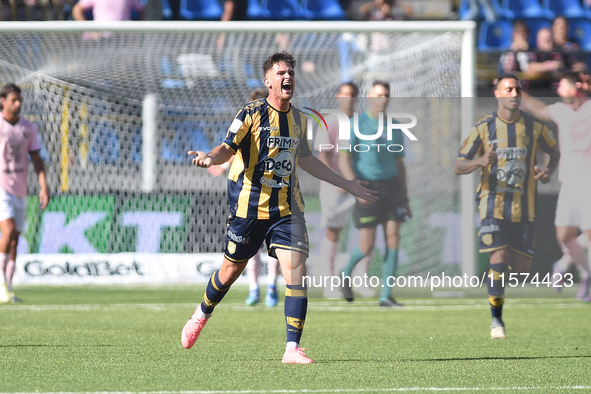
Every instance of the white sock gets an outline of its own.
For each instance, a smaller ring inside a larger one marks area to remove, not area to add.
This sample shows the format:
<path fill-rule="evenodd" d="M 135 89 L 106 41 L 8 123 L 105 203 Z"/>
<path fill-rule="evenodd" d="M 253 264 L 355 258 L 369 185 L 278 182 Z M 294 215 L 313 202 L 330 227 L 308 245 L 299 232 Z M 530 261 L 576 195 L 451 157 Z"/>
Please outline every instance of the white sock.
<path fill-rule="evenodd" d="M 250 259 L 247 265 L 246 269 L 247 273 L 247 277 L 249 282 L 250 291 L 258 290 L 258 278 L 260 274 L 261 263 L 260 258 L 260 252 L 259 252 Z"/>
<path fill-rule="evenodd" d="M 276 283 L 278 275 L 278 267 L 279 263 L 277 259 L 270 257 L 269 256 L 267 262 L 268 260 L 267 267 L 268 267 L 267 284 L 269 286 L 276 286 Z"/>
<path fill-rule="evenodd" d="M 299 343 L 292 341 L 290 341 L 286 343 L 286 350 L 290 350 L 294 349 L 299 348 Z"/>
<path fill-rule="evenodd" d="M 6 282 L 6 266 L 8 261 L 10 257 L 10 255 L 5 253 L 0 253 L 0 277 L 2 281 L 2 282 Z"/>
<path fill-rule="evenodd" d="M 9 292 L 12 292 L 12 280 L 15 270 L 15 261 L 11 259 L 6 263 L 6 279 L 7 287 Z"/>
<path fill-rule="evenodd" d="M 573 262 L 572 258 L 567 254 L 563 254 L 563 255 L 560 260 L 559 259 L 555 267 L 555 271 L 558 272 L 567 272 L 569 267 Z"/>
<path fill-rule="evenodd" d="M 193 317 L 200 318 L 210 318 L 212 315 L 212 313 L 210 313 L 206 314 L 202 309 L 200 304 L 196 309 L 193 315 Z"/>
<path fill-rule="evenodd" d="M 584 247 L 579 243 L 579 238 L 577 238 L 564 243 L 562 246 L 563 253 L 568 254 L 572 259 L 578 266 L 583 267 L 586 265 L 586 260 L 584 255 L 585 253 Z"/>

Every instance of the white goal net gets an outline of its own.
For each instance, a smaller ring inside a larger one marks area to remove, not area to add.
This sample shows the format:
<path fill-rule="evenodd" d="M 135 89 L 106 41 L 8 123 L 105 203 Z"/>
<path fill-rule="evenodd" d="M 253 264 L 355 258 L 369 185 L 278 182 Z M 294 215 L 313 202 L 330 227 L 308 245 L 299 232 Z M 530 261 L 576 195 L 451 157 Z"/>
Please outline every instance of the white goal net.
<path fill-rule="evenodd" d="M 51 23 L 7 24 L 0 29 L 0 84 L 15 82 L 23 88 L 24 103 L 23 115 L 36 123 L 40 132 L 53 202 L 43 214 L 31 196 L 22 251 L 32 253 L 193 253 L 222 252 L 227 210 L 225 177 L 212 177 L 205 171 L 193 168 L 186 152 L 191 149 L 207 150 L 221 142 L 234 116 L 255 88 L 262 87 L 262 62 L 271 54 L 285 49 L 298 60 L 296 98 L 332 98 L 341 82 L 352 81 L 360 86 L 360 96 L 366 95 L 375 79 L 390 83 L 392 97 L 411 98 L 420 121 L 418 144 L 413 145 L 407 158 L 409 188 L 415 216 L 402 233 L 401 273 L 421 273 L 444 266 L 461 268 L 461 255 L 456 246 L 448 244 L 450 231 L 459 231 L 460 187 L 452 169 L 461 138 L 461 104 L 459 98 L 472 83 L 462 70 L 466 35 L 473 32 L 471 24 L 453 23 L 229 23 L 125 23 L 111 25 Z M 317 182 L 303 178 L 312 234 L 321 234 L 313 215 L 318 213 Z M 29 191 L 33 197 L 39 188 L 31 167 L 29 178 Z M 146 117 L 154 119 L 157 131 L 146 132 Z M 146 105 L 146 96 L 155 99 L 153 109 Z M 317 249 L 320 239 L 312 237 L 312 250 Z M 147 135 L 154 149 L 145 149 Z M 347 251 L 347 238 L 341 243 L 341 251 Z"/>

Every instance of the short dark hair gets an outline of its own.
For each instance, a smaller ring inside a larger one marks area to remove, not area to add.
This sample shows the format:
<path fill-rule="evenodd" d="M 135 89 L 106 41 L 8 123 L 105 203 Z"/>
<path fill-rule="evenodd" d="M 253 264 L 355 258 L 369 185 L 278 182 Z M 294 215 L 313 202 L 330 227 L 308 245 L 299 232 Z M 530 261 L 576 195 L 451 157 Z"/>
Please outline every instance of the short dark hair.
<path fill-rule="evenodd" d="M 523 20 L 515 20 L 513 23 L 513 28 L 515 31 L 515 28 L 520 27 L 524 28 L 528 35 L 529 35 L 529 27 L 525 21 Z"/>
<path fill-rule="evenodd" d="M 358 96 L 359 90 L 358 86 L 355 83 L 351 81 L 347 81 L 347 82 L 342 83 L 339 85 L 338 92 L 340 92 L 343 87 L 346 86 L 350 86 L 353 90 L 353 96 L 356 97 Z"/>
<path fill-rule="evenodd" d="M 513 79 L 517 81 L 517 82 L 521 82 L 519 78 L 515 75 L 510 73 L 506 73 L 499 76 L 496 81 L 495 88 L 496 89 L 497 89 L 500 82 L 506 79 Z"/>
<path fill-rule="evenodd" d="M 253 101 L 258 100 L 256 99 L 266 98 L 268 95 L 268 90 L 267 90 L 263 88 L 257 88 L 253 90 L 250 95 L 250 100 Z"/>
<path fill-rule="evenodd" d="M 377 85 L 381 86 L 388 90 L 389 93 L 390 91 L 390 84 L 387 82 L 379 80 L 374 81 L 372 88 L 376 86 Z"/>
<path fill-rule="evenodd" d="M 271 69 L 272 69 L 275 64 L 282 62 L 289 64 L 294 70 L 296 66 L 296 61 L 292 54 L 283 50 L 282 52 L 277 52 L 270 56 L 264 61 L 263 66 L 263 70 L 264 76 Z"/>
<path fill-rule="evenodd" d="M 20 95 L 21 94 L 21 90 L 16 84 L 12 83 L 8 83 L 3 86 L 0 91 L 0 98 L 2 98 L 6 99 L 10 93 L 16 92 L 16 93 Z M 0 110 L 3 110 L 3 106 L 0 102 Z"/>
<path fill-rule="evenodd" d="M 0 91 L 0 97 L 6 99 L 9 94 L 15 92 L 19 94 L 21 94 L 21 90 L 16 84 L 12 83 L 8 83 L 3 86 Z"/>
<path fill-rule="evenodd" d="M 565 79 L 574 86 L 577 86 L 577 83 L 581 83 L 582 81 L 578 72 L 570 71 L 568 71 L 563 74 L 561 79 Z"/>

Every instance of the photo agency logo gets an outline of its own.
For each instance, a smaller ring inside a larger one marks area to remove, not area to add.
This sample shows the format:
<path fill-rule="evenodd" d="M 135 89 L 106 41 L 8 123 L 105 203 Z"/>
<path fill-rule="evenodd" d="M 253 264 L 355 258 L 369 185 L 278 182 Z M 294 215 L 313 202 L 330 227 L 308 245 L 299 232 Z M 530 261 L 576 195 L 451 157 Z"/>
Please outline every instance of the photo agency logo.
<path fill-rule="evenodd" d="M 370 134 L 361 132 L 359 126 L 359 113 L 354 111 L 353 118 L 353 123 L 347 114 L 340 110 L 336 109 L 321 109 L 320 112 L 308 107 L 303 108 L 311 112 L 304 112 L 307 116 L 307 137 L 309 141 L 314 139 L 313 131 L 315 122 L 322 131 L 328 132 L 328 125 L 326 120 L 322 114 L 331 114 L 336 117 L 338 126 L 338 140 L 342 142 L 344 146 L 329 144 L 319 144 L 319 151 L 344 150 L 359 152 L 366 152 L 374 147 L 379 151 L 384 148 L 390 152 L 401 152 L 404 148 L 401 144 L 392 143 L 394 130 L 399 130 L 412 141 L 417 141 L 416 136 L 409 130 L 417 124 L 417 117 L 411 113 L 379 112 L 377 120 L 377 128 L 374 128 Z M 352 145 L 350 144 L 351 136 L 351 125 L 355 135 L 358 140 L 367 142 Z M 409 123 L 402 123 L 400 119 L 410 119 Z"/>

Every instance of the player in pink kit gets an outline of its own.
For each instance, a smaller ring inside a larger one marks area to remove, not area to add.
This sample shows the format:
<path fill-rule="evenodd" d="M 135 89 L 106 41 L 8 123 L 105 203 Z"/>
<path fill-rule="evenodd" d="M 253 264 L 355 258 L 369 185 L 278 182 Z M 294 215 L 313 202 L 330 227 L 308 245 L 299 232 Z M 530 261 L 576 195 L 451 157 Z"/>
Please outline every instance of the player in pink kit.
<path fill-rule="evenodd" d="M 590 280 L 589 263 L 585 257 L 585 247 L 589 252 L 589 259 L 591 259 L 591 191 L 591 140 L 591 102 L 585 95 L 580 77 L 577 73 L 570 72 L 565 74 L 560 81 L 557 92 L 563 101 L 548 106 L 540 100 L 530 97 L 522 100 L 524 107 L 543 120 L 550 120 L 557 124 L 559 132 L 559 143 L 562 154 L 559 166 L 559 179 L 562 183 L 558 198 L 555 223 L 557 238 L 565 255 L 554 265 L 553 282 L 563 276 L 573 261 L 581 273 L 581 285 L 576 298 L 583 299 L 588 296 Z M 583 232 L 577 237 L 579 229 Z"/>
<path fill-rule="evenodd" d="M 72 15 L 75 20 L 81 21 L 86 20 L 84 13 L 87 11 L 92 9 L 93 13 L 93 19 L 96 21 L 115 21 L 132 20 L 132 9 L 141 14 L 141 19 L 144 19 L 143 15 L 144 9 L 139 0 L 81 0 L 72 8 Z"/>
<path fill-rule="evenodd" d="M 42 209 L 46 208 L 49 202 L 49 195 L 44 164 L 40 156 L 40 146 L 37 129 L 34 124 L 20 116 L 22 100 L 20 88 L 14 84 L 6 84 L 0 91 L 1 116 L 0 121 L 0 271 L 0 302 L 20 302 L 12 290 L 12 278 L 15 270 L 16 250 L 19 236 L 25 226 L 28 161 L 28 156 L 31 157 L 41 188 L 39 195 L 39 199 Z"/>

